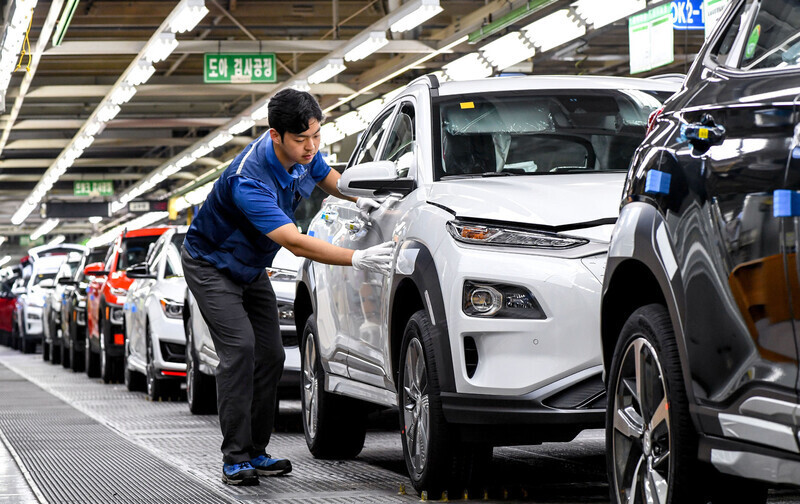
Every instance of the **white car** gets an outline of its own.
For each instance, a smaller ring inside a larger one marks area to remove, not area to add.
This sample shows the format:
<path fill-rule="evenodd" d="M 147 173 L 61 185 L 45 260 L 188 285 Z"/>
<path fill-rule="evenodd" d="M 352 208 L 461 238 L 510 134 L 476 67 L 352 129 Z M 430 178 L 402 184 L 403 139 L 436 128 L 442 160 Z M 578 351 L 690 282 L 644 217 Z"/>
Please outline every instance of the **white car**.
<path fill-rule="evenodd" d="M 216 387 L 214 378 L 219 360 L 208 328 L 188 287 L 185 291 L 184 308 L 184 323 L 187 345 L 186 361 L 187 365 L 187 400 L 191 412 L 195 414 L 216 413 Z M 278 392 L 279 398 L 295 398 L 299 395 L 300 373 L 300 356 L 294 319 L 293 306 L 296 276 L 301 260 L 282 247 L 274 258 L 272 267 L 266 269 L 277 300 L 281 334 L 285 352 L 285 361 Z"/>
<path fill-rule="evenodd" d="M 134 280 L 128 290 L 126 301 L 123 307 L 125 316 L 124 381 L 129 390 L 145 389 L 149 398 L 155 400 L 179 395 L 185 384 L 186 370 L 185 353 L 186 341 L 182 321 L 183 297 L 186 287 L 180 257 L 180 250 L 187 228 L 183 226 L 166 230 L 150 248 L 145 263 L 133 265 L 126 270 L 128 277 Z"/>
<path fill-rule="evenodd" d="M 16 308 L 16 319 L 19 327 L 17 332 L 19 341 L 15 342 L 16 347 L 20 349 L 25 353 L 34 353 L 37 344 L 43 341 L 44 319 L 44 307 L 50 291 L 54 288 L 54 280 L 68 253 L 72 251 L 82 251 L 86 248 L 80 245 L 62 244 L 53 246 L 45 245 L 33 248 L 28 251 L 30 266 L 25 268 L 24 291 L 18 296 Z"/>
<path fill-rule="evenodd" d="M 405 464 L 415 489 L 434 495 L 444 489 L 478 483 L 496 445 L 572 440 L 582 429 L 603 427 L 605 402 L 599 329 L 599 302 L 607 250 L 631 156 L 644 137 L 648 117 L 678 86 L 674 83 L 641 79 L 585 77 L 510 77 L 440 84 L 432 75 L 415 80 L 385 107 L 362 135 L 338 185 L 344 195 L 383 199 L 383 204 L 364 219 L 354 202 L 328 197 L 308 233 L 339 246 L 360 250 L 390 240 L 396 243 L 392 276 L 304 261 L 295 298 L 295 318 L 301 342 L 303 388 L 302 411 L 307 445 L 314 456 L 343 458 L 357 455 L 363 447 L 369 405 L 398 408 Z"/>

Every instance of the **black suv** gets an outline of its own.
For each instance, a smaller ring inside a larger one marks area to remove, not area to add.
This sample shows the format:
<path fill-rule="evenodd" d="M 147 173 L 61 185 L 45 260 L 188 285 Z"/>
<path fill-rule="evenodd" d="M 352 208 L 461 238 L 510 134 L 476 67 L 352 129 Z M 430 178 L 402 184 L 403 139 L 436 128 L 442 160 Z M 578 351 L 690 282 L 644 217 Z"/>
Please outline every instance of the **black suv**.
<path fill-rule="evenodd" d="M 650 117 L 650 132 L 634 156 L 625 186 L 621 213 L 612 238 L 603 289 L 602 332 L 608 399 L 607 421 L 608 467 L 613 503 L 764 502 L 768 485 L 800 484 L 798 353 L 800 346 L 800 191 L 800 11 L 795 0 L 732 0 L 692 66 L 681 89 Z"/>

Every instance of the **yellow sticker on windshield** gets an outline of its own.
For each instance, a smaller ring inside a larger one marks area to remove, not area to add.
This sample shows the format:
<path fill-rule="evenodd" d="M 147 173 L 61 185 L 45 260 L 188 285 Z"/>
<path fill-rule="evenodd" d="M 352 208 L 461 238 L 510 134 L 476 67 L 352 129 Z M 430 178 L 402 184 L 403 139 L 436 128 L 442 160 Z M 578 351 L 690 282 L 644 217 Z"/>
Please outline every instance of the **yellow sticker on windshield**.
<path fill-rule="evenodd" d="M 707 139 L 708 137 L 708 129 L 704 128 L 700 128 L 698 132 L 698 134 L 699 138 L 703 139 Z"/>
<path fill-rule="evenodd" d="M 460 104 L 460 108 L 463 109 L 471 109 L 475 108 L 474 103 L 475 102 L 461 102 Z"/>

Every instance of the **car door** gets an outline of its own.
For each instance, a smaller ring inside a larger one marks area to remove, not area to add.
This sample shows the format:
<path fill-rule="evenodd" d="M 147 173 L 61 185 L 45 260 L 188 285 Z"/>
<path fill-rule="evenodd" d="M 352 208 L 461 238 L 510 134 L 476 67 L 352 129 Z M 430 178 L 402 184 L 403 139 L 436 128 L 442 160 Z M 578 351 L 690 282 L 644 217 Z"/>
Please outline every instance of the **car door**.
<path fill-rule="evenodd" d="M 147 300 L 157 280 L 150 278 L 137 278 L 128 291 L 127 302 L 129 306 L 129 313 L 133 319 L 129 329 L 133 331 L 129 336 L 131 354 L 146 363 L 146 342 L 147 318 Z M 163 256 L 164 240 L 159 240 L 148 256 L 146 264 L 148 274 L 158 276 Z"/>
<path fill-rule="evenodd" d="M 392 388 L 391 350 L 388 331 L 389 297 L 392 278 L 380 274 L 348 268 L 345 273 L 345 283 L 351 291 L 353 300 L 349 314 L 349 325 L 351 329 L 350 345 L 348 357 L 348 370 L 350 377 L 356 380 L 383 388 Z M 396 195 L 384 196 L 381 207 L 371 212 L 367 220 L 356 212 L 345 223 L 348 246 L 355 249 L 361 249 L 387 241 L 392 241 L 402 218 L 411 206 L 413 198 Z M 411 160 L 415 154 L 417 123 L 416 104 L 412 97 L 407 97 L 399 102 L 377 156 L 375 160 L 395 162 L 399 177 L 416 176 L 409 172 L 412 166 L 417 167 Z"/>
<path fill-rule="evenodd" d="M 318 327 L 319 349 L 323 361 L 327 362 L 333 374 L 347 375 L 347 354 L 350 340 L 353 336 L 349 323 L 350 311 L 357 308 L 359 296 L 356 285 L 350 283 L 351 267 L 330 266 L 315 266 L 314 271 L 316 288 L 317 306 L 316 322 Z M 317 222 L 312 222 L 308 234 L 345 248 L 364 248 L 355 245 L 354 235 L 345 228 L 356 219 L 359 214 L 358 210 L 353 202 L 329 196 L 324 202 Z M 382 112 L 363 135 L 354 153 L 348 166 L 374 160 L 378 155 L 394 106 Z"/>
<path fill-rule="evenodd" d="M 671 234 L 678 239 L 676 246 L 682 256 L 686 298 L 685 334 L 693 374 L 699 387 L 714 401 L 722 401 L 736 394 L 742 387 L 761 385 L 794 390 L 797 378 L 797 352 L 782 245 L 791 231 L 773 211 L 774 191 L 784 188 L 786 163 L 793 132 L 793 102 L 797 87 L 767 70 L 758 61 L 762 45 L 777 33 L 770 17 L 781 10 L 783 19 L 799 17 L 793 3 L 785 0 L 761 1 L 750 0 L 739 3 L 738 18 L 710 52 L 707 62 L 713 73 L 696 84 L 696 91 L 681 113 L 680 129 L 670 149 L 683 167 L 686 180 L 672 180 L 673 188 L 691 187 L 699 200 L 684 200 L 680 208 L 668 209 L 683 215 L 680 228 L 676 226 Z M 700 250 L 710 251 L 706 257 Z"/>

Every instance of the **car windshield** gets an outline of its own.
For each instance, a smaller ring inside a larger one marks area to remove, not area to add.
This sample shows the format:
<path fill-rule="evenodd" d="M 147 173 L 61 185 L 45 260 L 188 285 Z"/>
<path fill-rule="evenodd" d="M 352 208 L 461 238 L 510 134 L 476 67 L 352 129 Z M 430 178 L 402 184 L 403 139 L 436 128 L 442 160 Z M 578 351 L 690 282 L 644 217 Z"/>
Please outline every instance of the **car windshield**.
<path fill-rule="evenodd" d="M 435 139 L 436 180 L 480 176 L 526 175 L 627 170 L 632 155 L 645 136 L 647 120 L 650 113 L 657 109 L 670 94 L 635 90 L 580 90 L 576 91 L 552 91 L 533 93 L 517 92 L 494 94 L 461 95 L 441 98 L 434 106 L 434 122 L 440 124 Z"/>
<path fill-rule="evenodd" d="M 327 195 L 323 190 L 315 186 L 311 194 L 308 198 L 302 200 L 298 206 L 294 213 L 295 222 L 301 233 L 306 233 L 312 219 L 321 207 L 322 201 Z"/>
<path fill-rule="evenodd" d="M 37 285 L 41 283 L 43 280 L 48 279 L 54 279 L 56 275 L 55 271 L 50 273 L 41 273 L 36 275 L 33 279 L 33 285 Z"/>
<path fill-rule="evenodd" d="M 150 236 L 130 237 L 122 239 L 122 248 L 118 259 L 117 270 L 125 270 L 132 265 L 144 262 L 146 258 L 150 244 L 158 240 L 158 235 Z"/>

